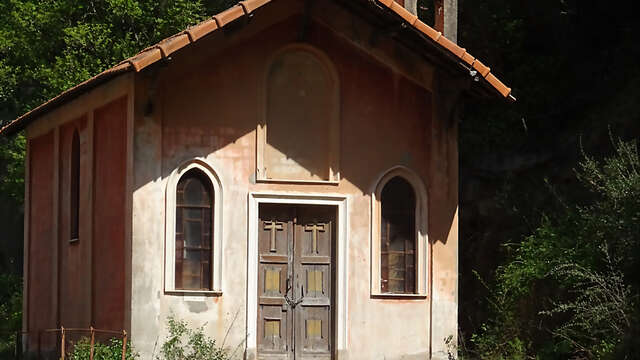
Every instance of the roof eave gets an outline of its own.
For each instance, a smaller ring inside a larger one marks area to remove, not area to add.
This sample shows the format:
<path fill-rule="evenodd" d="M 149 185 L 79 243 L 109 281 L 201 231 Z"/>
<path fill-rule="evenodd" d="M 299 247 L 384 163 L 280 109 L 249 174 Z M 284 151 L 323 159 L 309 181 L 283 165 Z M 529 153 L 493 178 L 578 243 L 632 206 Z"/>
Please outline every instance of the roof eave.
<path fill-rule="evenodd" d="M 249 16 L 256 10 L 274 0 L 246 0 L 204 21 L 143 50 L 134 56 L 103 72 L 63 92 L 57 96 L 14 120 L 0 130 L 0 135 L 10 136 L 26 128 L 30 122 L 47 111 L 51 110 L 112 79 L 126 72 L 131 71 L 139 72 L 160 60 L 168 58 L 172 53 L 225 26 L 245 16 Z M 453 42 L 444 37 L 441 33 L 430 27 L 393 0 L 365 0 L 390 14 L 421 38 L 431 45 L 432 50 L 438 51 L 439 55 L 449 59 L 449 63 L 460 65 L 461 70 L 470 72 L 474 71 L 482 78 L 481 83 L 489 92 L 514 102 L 516 98 L 511 95 L 511 90 L 492 74 L 490 69 Z"/>
<path fill-rule="evenodd" d="M 123 63 L 107 70 L 71 88 L 66 90 L 55 97 L 17 118 L 5 126 L 0 129 L 0 135 L 12 136 L 26 128 L 30 122 L 39 116 L 72 100 L 80 96 L 86 92 L 99 86 L 133 69 L 128 63 Z"/>

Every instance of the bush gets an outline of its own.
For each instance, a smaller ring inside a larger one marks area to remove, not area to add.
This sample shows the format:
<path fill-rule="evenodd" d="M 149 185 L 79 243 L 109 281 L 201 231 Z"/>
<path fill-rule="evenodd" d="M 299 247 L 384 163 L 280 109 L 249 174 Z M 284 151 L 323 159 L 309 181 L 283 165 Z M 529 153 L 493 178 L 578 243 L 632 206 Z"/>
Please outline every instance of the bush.
<path fill-rule="evenodd" d="M 221 346 L 217 346 L 216 341 L 204 334 L 204 326 L 194 329 L 189 328 L 185 321 L 176 319 L 172 316 L 168 317 L 167 326 L 169 335 L 161 347 L 161 354 L 156 358 L 160 360 L 226 360 L 230 359 L 228 352 Z"/>
<path fill-rule="evenodd" d="M 472 338 L 476 356 L 486 359 L 523 359 L 528 358 L 551 359 L 609 359 L 626 358 L 638 348 L 638 337 L 630 334 L 638 332 L 638 313 L 637 306 L 640 293 L 640 257 L 640 159 L 636 142 L 616 141 L 615 145 L 616 155 L 601 161 L 585 156 L 575 174 L 593 197 L 587 204 L 567 205 L 564 213 L 551 217 L 546 217 L 534 233 L 513 247 L 513 254 L 508 262 L 497 269 L 494 281 L 490 286 L 490 319 Z"/>
<path fill-rule="evenodd" d="M 97 342 L 94 345 L 94 360 L 122 360 L 122 353 L 123 343 L 122 339 L 112 338 L 105 344 Z M 73 350 L 69 356 L 70 360 L 90 360 L 91 343 L 89 338 L 82 338 L 73 346 Z M 138 354 L 134 352 L 131 345 L 127 344 L 125 356 L 125 360 L 134 360 L 138 358 Z"/>

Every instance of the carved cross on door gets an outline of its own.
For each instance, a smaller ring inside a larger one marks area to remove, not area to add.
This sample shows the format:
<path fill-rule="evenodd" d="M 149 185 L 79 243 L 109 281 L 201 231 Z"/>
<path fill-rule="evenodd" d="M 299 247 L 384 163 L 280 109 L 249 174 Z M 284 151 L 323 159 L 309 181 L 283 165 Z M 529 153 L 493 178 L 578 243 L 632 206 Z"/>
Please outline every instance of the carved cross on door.
<path fill-rule="evenodd" d="M 319 231 L 324 232 L 325 230 L 325 224 L 315 224 L 311 225 L 306 225 L 305 227 L 305 231 L 307 232 L 311 231 L 312 233 L 312 249 L 313 253 L 318 254 L 317 241 L 317 232 Z"/>
<path fill-rule="evenodd" d="M 270 252 L 275 252 L 277 251 L 276 246 L 276 231 L 285 229 L 283 228 L 284 224 L 285 223 L 272 220 L 273 221 L 265 221 L 264 224 L 264 229 L 267 230 L 271 230 L 270 247 Z"/>

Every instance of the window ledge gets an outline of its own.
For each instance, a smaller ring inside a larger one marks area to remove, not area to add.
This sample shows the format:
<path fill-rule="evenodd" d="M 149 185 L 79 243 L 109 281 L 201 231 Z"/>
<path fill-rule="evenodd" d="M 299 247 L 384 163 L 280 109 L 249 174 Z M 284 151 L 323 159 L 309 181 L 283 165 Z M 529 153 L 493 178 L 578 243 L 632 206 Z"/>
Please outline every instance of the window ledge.
<path fill-rule="evenodd" d="M 340 184 L 340 180 L 305 180 L 285 179 L 257 178 L 255 183 L 275 183 L 292 184 L 315 185 L 332 185 L 336 186 Z"/>
<path fill-rule="evenodd" d="M 389 293 L 378 293 L 376 294 L 371 294 L 371 298 L 378 299 L 413 299 L 420 300 L 427 299 L 428 296 L 425 294 L 403 294 L 397 293 L 399 294 Z"/>
<path fill-rule="evenodd" d="M 212 297 L 217 297 L 222 296 L 223 292 L 220 290 L 165 290 L 165 295 L 182 296 L 186 297 L 189 296 Z"/>

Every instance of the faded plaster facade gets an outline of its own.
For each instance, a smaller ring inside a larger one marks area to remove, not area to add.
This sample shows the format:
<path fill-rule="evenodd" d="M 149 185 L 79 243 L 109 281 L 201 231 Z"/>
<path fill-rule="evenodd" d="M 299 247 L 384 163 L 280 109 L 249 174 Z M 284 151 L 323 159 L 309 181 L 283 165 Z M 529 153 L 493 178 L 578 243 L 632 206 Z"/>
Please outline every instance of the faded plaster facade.
<path fill-rule="evenodd" d="M 156 355 L 166 335 L 166 319 L 172 314 L 207 333 L 243 358 L 256 359 L 259 355 L 256 347 L 257 225 L 259 203 L 316 204 L 336 207 L 337 219 L 333 312 L 332 353 L 334 359 L 447 359 L 449 349 L 444 339 L 457 343 L 458 266 L 458 203 L 457 100 L 465 85 L 393 37 L 381 35 L 374 25 L 331 0 L 321 0 L 309 12 L 300 1 L 282 0 L 265 7 L 251 21 L 208 36 L 144 71 L 120 76 L 52 110 L 27 127 L 28 148 L 25 234 L 25 327 L 26 331 L 63 326 L 126 329 L 144 360 Z M 219 187 L 214 240 L 213 290 L 206 292 L 180 292 L 168 288 L 166 257 L 173 211 L 170 196 L 172 177 L 183 167 L 197 162 L 216 175 Z M 419 243 L 417 293 L 394 297 L 380 292 L 376 280 L 379 267 L 376 188 L 390 170 L 408 173 L 423 204 Z M 328 126 L 296 129 L 296 119 L 284 120 L 282 148 L 269 137 L 271 101 L 287 104 L 287 97 L 270 101 L 268 81 L 274 61 L 289 50 L 310 54 L 327 72 L 333 99 L 317 109 Z M 81 150 L 80 243 L 68 243 L 67 176 L 69 129 L 79 129 Z M 307 145 L 308 131 L 327 141 L 317 143 L 326 149 L 328 156 L 295 155 Z M 291 162 L 275 178 L 263 173 L 279 161 Z"/>
<path fill-rule="evenodd" d="M 249 268 L 247 256 L 250 221 L 249 212 L 251 194 L 270 194 L 274 199 L 297 195 L 313 200 L 328 197 L 346 198 L 347 233 L 337 242 L 344 242 L 344 269 L 337 269 L 347 275 L 342 288 L 337 288 L 345 319 L 337 321 L 337 329 L 345 338 L 336 342 L 338 358 L 361 359 L 425 359 L 431 352 L 446 358 L 445 337 L 457 334 L 457 128 L 435 118 L 432 94 L 434 71 L 431 66 L 395 44 L 388 43 L 389 51 L 367 48 L 367 44 L 357 44 L 336 22 L 341 20 L 339 9 L 330 9 L 331 18 L 314 18 L 305 44 L 325 54 L 335 67 L 340 84 L 339 181 L 310 183 L 256 181 L 258 134 L 265 116 L 264 75 L 272 55 L 288 45 L 297 43 L 296 34 L 301 19 L 289 3 L 254 21 L 255 33 L 213 37 L 191 53 L 175 57 L 168 66 L 147 77 L 136 78 L 136 108 L 135 116 L 132 263 L 132 334 L 139 349 L 150 351 L 165 333 L 165 319 L 171 312 L 199 326 L 206 323 L 207 332 L 220 339 L 230 329 L 225 343 L 233 348 L 247 339 L 247 359 L 255 358 L 256 350 L 246 329 L 257 319 L 246 317 L 255 303 L 247 303 Z M 164 294 L 163 289 L 165 198 L 168 177 L 174 169 L 194 158 L 202 158 L 218 171 L 223 193 L 221 294 L 200 296 Z M 371 195 L 378 179 L 398 164 L 418 173 L 428 190 L 429 208 L 429 235 L 428 256 L 431 261 L 431 294 L 402 299 L 371 296 Z M 143 104 L 154 103 L 154 113 L 145 117 Z M 279 14 L 284 20 L 272 22 Z"/>

